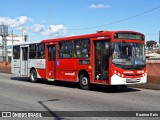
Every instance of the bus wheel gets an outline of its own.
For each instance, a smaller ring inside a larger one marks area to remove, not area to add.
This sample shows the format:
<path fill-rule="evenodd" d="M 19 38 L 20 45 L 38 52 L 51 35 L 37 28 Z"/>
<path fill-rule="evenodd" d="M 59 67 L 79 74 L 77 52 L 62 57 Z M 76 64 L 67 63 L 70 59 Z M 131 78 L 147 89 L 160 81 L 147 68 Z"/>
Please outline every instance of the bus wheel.
<path fill-rule="evenodd" d="M 30 73 L 30 76 L 31 82 L 35 83 L 36 81 L 37 83 L 37 74 L 35 70 L 33 68 Z"/>
<path fill-rule="evenodd" d="M 81 74 L 79 78 L 79 83 L 81 88 L 85 90 L 86 90 L 90 89 L 90 85 L 89 76 L 88 75 L 84 73 L 85 74 Z"/>

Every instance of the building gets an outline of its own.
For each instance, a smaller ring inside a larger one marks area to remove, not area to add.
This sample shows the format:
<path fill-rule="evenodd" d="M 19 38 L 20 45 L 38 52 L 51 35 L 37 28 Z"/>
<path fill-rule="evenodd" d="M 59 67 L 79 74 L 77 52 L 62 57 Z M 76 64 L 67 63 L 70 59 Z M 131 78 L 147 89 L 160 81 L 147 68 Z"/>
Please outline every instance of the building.
<path fill-rule="evenodd" d="M 12 52 L 12 44 L 19 43 L 17 42 L 22 42 L 22 37 L 17 36 L 19 35 L 13 34 L 13 38 L 12 39 L 12 35 L 11 34 L 7 36 L 7 53 L 9 60 L 8 58 L 9 62 L 11 60 Z M 3 55 L 2 50 L 3 46 L 2 45 L 2 38 L 0 35 L 0 61 L 4 60 L 3 59 L 3 56 L 2 53 Z M 13 41 L 11 40 L 13 39 Z"/>

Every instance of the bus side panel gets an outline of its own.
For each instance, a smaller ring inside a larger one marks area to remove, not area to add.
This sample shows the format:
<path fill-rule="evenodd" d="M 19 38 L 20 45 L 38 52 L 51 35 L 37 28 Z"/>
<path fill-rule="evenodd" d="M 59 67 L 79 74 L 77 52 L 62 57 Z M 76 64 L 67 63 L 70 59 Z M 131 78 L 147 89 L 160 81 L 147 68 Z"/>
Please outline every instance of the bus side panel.
<path fill-rule="evenodd" d="M 46 69 L 45 71 L 46 65 L 46 60 L 44 59 L 29 59 L 28 62 L 28 68 L 29 72 L 28 70 L 29 73 L 32 68 L 36 69 L 37 73 L 37 78 L 46 78 Z"/>
<path fill-rule="evenodd" d="M 75 67 L 76 60 L 68 59 L 58 59 L 56 63 L 56 79 L 59 80 L 72 81 L 76 81 L 77 79 L 77 73 Z"/>
<path fill-rule="evenodd" d="M 82 70 L 86 71 L 90 77 L 90 78 L 92 82 L 92 68 L 90 64 L 81 64 L 78 62 L 84 59 L 76 59 L 72 58 L 74 59 L 59 59 L 57 60 L 56 71 L 56 79 L 61 80 L 68 81 L 77 82 L 78 80 L 78 73 Z"/>
<path fill-rule="evenodd" d="M 11 60 L 13 61 L 12 64 L 12 74 L 19 75 L 20 75 L 20 59 L 13 59 L 15 60 Z"/>
<path fill-rule="evenodd" d="M 47 79 L 46 78 L 46 69 L 41 69 L 37 68 L 37 78 Z"/>

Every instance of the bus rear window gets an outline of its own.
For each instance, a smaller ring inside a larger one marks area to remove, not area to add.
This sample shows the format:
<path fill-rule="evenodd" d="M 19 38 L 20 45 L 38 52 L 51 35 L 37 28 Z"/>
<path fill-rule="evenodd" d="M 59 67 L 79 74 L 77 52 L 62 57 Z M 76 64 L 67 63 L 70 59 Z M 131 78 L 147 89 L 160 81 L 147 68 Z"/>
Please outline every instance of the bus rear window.
<path fill-rule="evenodd" d="M 13 59 L 20 59 L 20 46 L 13 46 Z"/>

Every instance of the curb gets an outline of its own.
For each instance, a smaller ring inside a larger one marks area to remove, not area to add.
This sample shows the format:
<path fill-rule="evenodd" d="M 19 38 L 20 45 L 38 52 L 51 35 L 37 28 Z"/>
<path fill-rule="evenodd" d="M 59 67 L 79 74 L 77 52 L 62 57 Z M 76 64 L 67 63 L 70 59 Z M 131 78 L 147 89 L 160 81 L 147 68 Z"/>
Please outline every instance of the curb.
<path fill-rule="evenodd" d="M 10 71 L 0 70 L 0 73 L 6 73 L 11 74 L 11 72 Z"/>
<path fill-rule="evenodd" d="M 140 84 L 128 85 L 128 87 L 140 88 L 145 89 L 158 90 L 160 90 L 160 84 L 150 83 L 143 83 L 145 84 Z"/>

